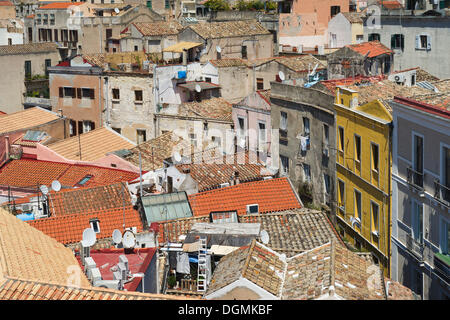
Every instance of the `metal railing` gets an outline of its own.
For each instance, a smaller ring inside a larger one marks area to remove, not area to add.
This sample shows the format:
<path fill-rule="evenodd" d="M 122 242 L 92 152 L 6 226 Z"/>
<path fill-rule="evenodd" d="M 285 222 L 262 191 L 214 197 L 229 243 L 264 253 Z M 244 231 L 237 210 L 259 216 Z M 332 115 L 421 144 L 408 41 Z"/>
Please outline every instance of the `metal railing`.
<path fill-rule="evenodd" d="M 435 198 L 443 202 L 448 206 L 450 205 L 450 187 L 447 186 L 440 183 L 439 179 L 435 179 L 434 184 L 435 190 L 434 194 L 434 198 Z"/>
<path fill-rule="evenodd" d="M 407 169 L 407 182 L 417 188 L 421 190 L 423 190 L 424 174 L 423 172 L 419 172 L 415 170 L 410 166 L 408 166 Z"/>
<path fill-rule="evenodd" d="M 424 257 L 424 244 L 416 240 L 411 234 L 407 234 L 406 237 L 406 246 L 409 251 L 421 261 L 423 261 Z"/>

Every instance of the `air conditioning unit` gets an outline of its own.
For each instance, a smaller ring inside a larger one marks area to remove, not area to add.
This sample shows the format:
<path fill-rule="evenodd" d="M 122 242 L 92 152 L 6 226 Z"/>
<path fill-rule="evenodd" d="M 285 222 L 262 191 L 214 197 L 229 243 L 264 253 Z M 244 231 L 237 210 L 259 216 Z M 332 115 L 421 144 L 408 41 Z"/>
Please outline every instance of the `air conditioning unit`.
<path fill-rule="evenodd" d="M 122 290 L 123 286 L 125 280 L 123 279 L 122 278 L 122 273 L 119 271 L 114 271 L 113 274 L 113 279 L 119 282 L 119 290 Z"/>
<path fill-rule="evenodd" d="M 102 277 L 99 268 L 91 268 L 93 269 L 88 269 L 87 276 L 89 280 L 93 283 L 97 283 L 95 282 L 102 280 Z"/>
<path fill-rule="evenodd" d="M 119 263 L 123 263 L 124 264 L 128 274 L 129 270 L 129 262 L 126 256 L 124 255 L 120 255 L 119 258 Z"/>
<path fill-rule="evenodd" d="M 405 76 L 402 74 L 398 74 L 400 75 L 395 75 L 394 78 L 395 81 L 398 82 L 404 82 L 405 80 Z"/>
<path fill-rule="evenodd" d="M 110 288 L 108 289 L 120 290 L 120 280 L 101 280 L 96 282 L 93 284 L 95 287 Z"/>
<path fill-rule="evenodd" d="M 123 262 L 119 262 L 117 266 L 118 266 L 118 271 L 119 271 L 121 275 L 121 279 L 123 280 L 127 280 L 128 272 L 126 265 Z"/>
<path fill-rule="evenodd" d="M 84 259 L 84 270 L 86 274 L 89 270 L 89 269 L 93 269 L 96 268 L 96 264 L 92 257 L 88 257 Z"/>

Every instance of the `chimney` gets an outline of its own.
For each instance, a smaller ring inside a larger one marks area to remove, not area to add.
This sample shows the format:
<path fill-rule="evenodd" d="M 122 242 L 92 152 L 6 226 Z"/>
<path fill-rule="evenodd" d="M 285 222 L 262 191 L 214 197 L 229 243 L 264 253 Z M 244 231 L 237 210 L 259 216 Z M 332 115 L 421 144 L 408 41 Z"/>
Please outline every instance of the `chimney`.
<path fill-rule="evenodd" d="M 235 179 L 234 184 L 237 185 L 240 183 L 239 176 L 239 172 L 237 171 L 235 171 L 234 174 Z"/>
<path fill-rule="evenodd" d="M 187 64 L 187 56 L 188 52 L 185 50 L 183 50 L 182 55 L 182 63 L 185 67 Z"/>
<path fill-rule="evenodd" d="M 5 136 L 5 157 L 6 159 L 4 160 L 8 160 L 10 156 L 10 143 L 9 136 Z"/>
<path fill-rule="evenodd" d="M 190 168 L 183 168 L 182 172 L 185 174 L 190 174 Z"/>

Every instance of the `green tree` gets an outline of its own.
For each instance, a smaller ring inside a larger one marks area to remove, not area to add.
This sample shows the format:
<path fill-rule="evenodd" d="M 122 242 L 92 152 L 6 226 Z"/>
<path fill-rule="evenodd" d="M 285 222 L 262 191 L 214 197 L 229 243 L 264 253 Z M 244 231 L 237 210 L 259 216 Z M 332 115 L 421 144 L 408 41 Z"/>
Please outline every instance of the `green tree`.
<path fill-rule="evenodd" d="M 223 0 L 209 0 L 205 3 L 205 7 L 212 11 L 224 11 L 229 10 L 231 9 L 227 1 Z"/>

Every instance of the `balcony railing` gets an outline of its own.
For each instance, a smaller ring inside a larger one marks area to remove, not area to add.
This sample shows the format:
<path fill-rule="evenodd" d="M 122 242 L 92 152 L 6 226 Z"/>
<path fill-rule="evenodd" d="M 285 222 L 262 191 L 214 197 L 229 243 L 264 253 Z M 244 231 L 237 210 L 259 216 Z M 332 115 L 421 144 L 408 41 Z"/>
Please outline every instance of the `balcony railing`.
<path fill-rule="evenodd" d="M 424 244 L 417 241 L 411 234 L 407 234 L 406 237 L 406 246 L 409 251 L 421 261 L 423 261 L 424 257 L 424 253 L 423 255 L 424 249 Z"/>
<path fill-rule="evenodd" d="M 424 174 L 421 172 L 416 171 L 410 166 L 408 167 L 407 168 L 407 182 L 415 187 L 420 190 L 423 190 L 423 186 Z"/>
<path fill-rule="evenodd" d="M 435 253 L 434 256 L 434 265 L 435 269 L 440 276 L 448 283 L 450 282 L 450 255 L 447 254 L 447 255 L 439 253 Z"/>
<path fill-rule="evenodd" d="M 450 206 L 450 188 L 447 186 L 440 184 L 440 181 L 437 179 L 436 178 L 434 182 L 435 190 L 434 197 L 444 203 L 445 205 Z"/>

